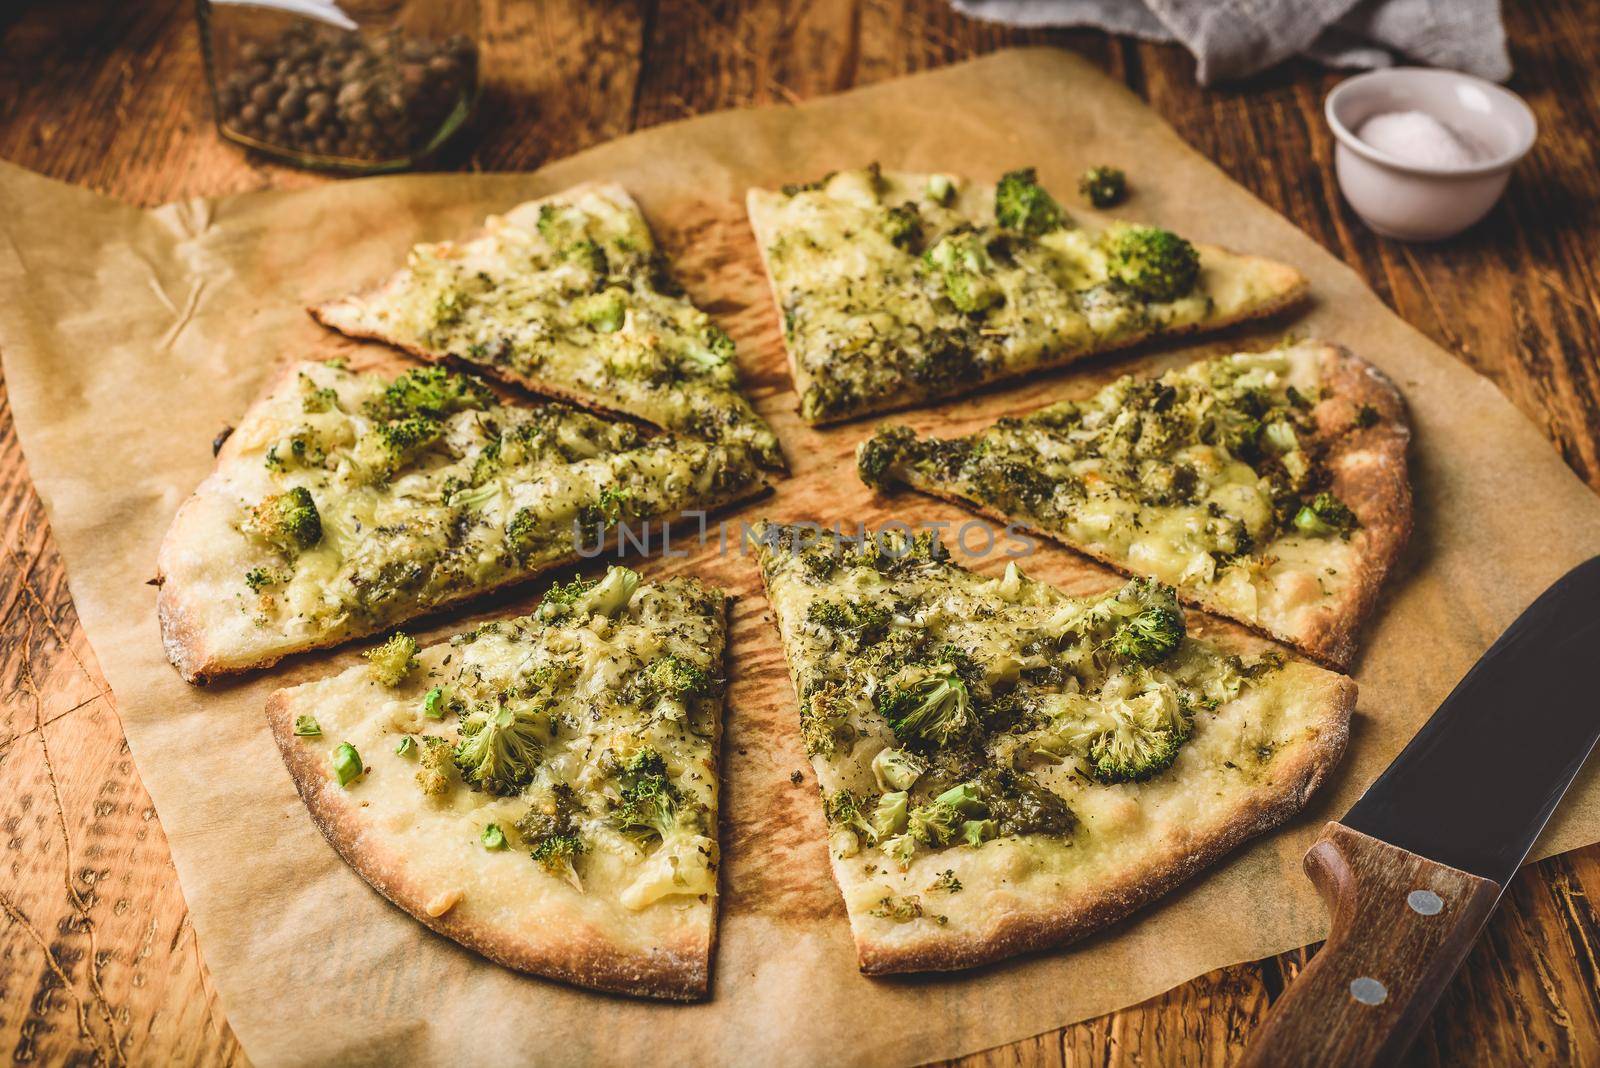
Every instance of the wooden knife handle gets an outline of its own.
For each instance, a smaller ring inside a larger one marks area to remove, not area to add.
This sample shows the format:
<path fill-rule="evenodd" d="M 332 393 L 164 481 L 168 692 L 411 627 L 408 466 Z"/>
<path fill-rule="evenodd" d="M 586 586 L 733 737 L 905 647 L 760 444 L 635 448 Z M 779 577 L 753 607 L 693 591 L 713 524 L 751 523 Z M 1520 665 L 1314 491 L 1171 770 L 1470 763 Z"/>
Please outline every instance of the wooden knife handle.
<path fill-rule="evenodd" d="M 1240 1065 L 1252 1068 L 1325 1065 L 1354 1066 L 1396 1063 L 1466 954 L 1497 901 L 1501 889 L 1496 883 L 1429 860 L 1331 821 L 1304 859 L 1306 871 L 1331 909 L 1330 938 L 1281 997 L 1248 1048 Z"/>

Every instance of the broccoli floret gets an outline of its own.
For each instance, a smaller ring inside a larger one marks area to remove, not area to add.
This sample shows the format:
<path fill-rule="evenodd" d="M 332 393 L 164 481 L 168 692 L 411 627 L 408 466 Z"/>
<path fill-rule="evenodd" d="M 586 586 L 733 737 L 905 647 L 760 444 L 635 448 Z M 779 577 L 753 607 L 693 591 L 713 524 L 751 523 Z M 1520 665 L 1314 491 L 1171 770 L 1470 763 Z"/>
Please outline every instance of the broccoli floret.
<path fill-rule="evenodd" d="M 452 745 L 444 738 L 426 735 L 422 739 L 422 748 L 418 756 L 419 768 L 416 774 L 416 780 L 423 793 L 430 797 L 440 797 L 448 792 L 453 782 L 454 763 Z"/>
<path fill-rule="evenodd" d="M 564 586 L 558 584 L 550 589 L 541 601 L 537 613 L 539 619 L 549 622 L 571 617 L 586 619 L 593 615 L 613 616 L 626 606 L 640 580 L 639 573 L 629 568 L 614 566 L 609 568 L 605 576 L 599 580 L 576 579 Z"/>
<path fill-rule="evenodd" d="M 581 239 L 573 242 L 561 251 L 560 256 L 565 262 L 575 264 L 586 268 L 597 275 L 604 276 L 608 274 L 608 261 L 603 249 L 594 241 L 587 239 Z"/>
<path fill-rule="evenodd" d="M 865 484 L 875 489 L 884 490 L 890 489 L 894 481 L 892 469 L 905 455 L 907 448 L 915 444 L 917 435 L 907 426 L 885 425 L 879 427 L 871 437 L 860 444 L 857 449 L 857 461 L 858 475 Z"/>
<path fill-rule="evenodd" d="M 576 823 L 577 803 L 571 788 L 559 783 L 546 796 L 539 799 L 516 822 L 517 829 L 524 842 L 532 846 L 530 857 L 547 872 L 562 878 L 581 891 L 582 887 L 576 868 L 577 858 L 587 850 Z"/>
<path fill-rule="evenodd" d="M 530 507 L 518 509 L 507 523 L 505 530 L 506 543 L 519 558 L 528 554 L 545 541 L 548 533 L 541 525 L 540 518 L 535 509 Z M 478 497 L 477 493 L 457 495 L 450 500 L 451 505 L 469 504 Z M 497 489 L 492 492 L 486 486 L 482 495 L 486 499 L 493 496 Z"/>
<path fill-rule="evenodd" d="M 705 671 L 683 659 L 675 656 L 668 655 L 655 658 L 645 668 L 641 676 L 641 684 L 648 692 L 680 701 L 692 697 L 705 696 L 712 691 L 711 680 Z"/>
<path fill-rule="evenodd" d="M 909 815 L 907 791 L 902 790 L 883 793 L 879 798 L 872 812 L 869 822 L 869 834 L 871 842 L 881 842 L 907 830 Z"/>
<path fill-rule="evenodd" d="M 1007 173 L 1000 179 L 995 198 L 995 214 L 1000 227 L 1032 237 L 1060 228 L 1065 224 L 1064 216 L 1058 204 L 1039 184 L 1034 168 L 1024 168 Z"/>
<path fill-rule="evenodd" d="M 928 889 L 931 892 L 944 892 L 952 894 L 960 892 L 963 886 L 953 869 L 947 869 L 938 876 Z"/>
<path fill-rule="evenodd" d="M 442 437 L 444 428 L 438 420 L 422 415 L 415 415 L 376 425 L 359 440 L 354 451 L 357 465 L 366 471 L 374 482 L 386 481 L 413 459 L 416 455 Z"/>
<path fill-rule="evenodd" d="M 655 658 L 631 681 L 630 690 L 641 706 L 652 708 L 655 715 L 671 720 L 681 720 L 688 712 L 687 702 L 692 698 L 706 696 L 713 692 L 714 684 L 706 672 L 682 658 L 668 655 Z"/>
<path fill-rule="evenodd" d="M 542 755 L 543 743 L 549 736 L 549 721 L 542 707 L 519 702 L 515 705 L 487 705 L 476 708 L 461 719 L 453 759 L 464 780 L 470 785 L 500 796 L 514 794 L 531 781 Z"/>
<path fill-rule="evenodd" d="M 910 811 L 908 825 L 910 835 L 920 843 L 936 848 L 941 848 L 966 839 L 967 823 L 986 821 L 990 814 L 981 790 L 976 782 L 967 782 L 948 789 L 926 804 Z"/>
<path fill-rule="evenodd" d="M 295 487 L 285 492 L 265 497 L 247 516 L 244 524 L 246 531 L 290 556 L 316 545 L 322 538 L 322 523 L 317 507 L 309 491 L 304 487 Z"/>
<path fill-rule="evenodd" d="M 477 378 L 435 366 L 417 369 L 400 376 L 386 388 L 383 394 L 369 405 L 369 415 L 385 421 L 405 420 L 420 417 L 437 420 L 459 411 L 487 408 L 494 400 L 494 395 L 487 385 Z"/>
<path fill-rule="evenodd" d="M 954 181 L 949 176 L 942 174 L 934 174 L 929 176 L 926 186 L 926 194 L 929 200 L 937 204 L 944 205 L 949 203 L 955 191 Z"/>
<path fill-rule="evenodd" d="M 578 889 L 582 888 L 576 868 L 576 859 L 587 850 L 581 838 L 576 832 L 549 835 L 539 840 L 530 853 L 532 859 L 550 874 L 563 878 Z"/>
<path fill-rule="evenodd" d="M 851 790 L 841 789 L 824 796 L 824 816 L 836 836 L 843 836 L 850 845 L 840 851 L 846 855 L 852 855 L 858 847 L 861 840 L 874 841 L 874 834 L 870 816 L 876 805 L 876 801 L 859 797 Z"/>
<path fill-rule="evenodd" d="M 992 264 L 980 238 L 974 232 L 948 234 L 924 255 L 925 264 L 937 272 L 942 282 L 945 295 L 958 310 L 968 314 L 979 313 L 1002 301 L 1004 294 L 989 274 Z"/>
<path fill-rule="evenodd" d="M 1157 227 L 1127 226 L 1114 229 L 1107 235 L 1105 245 L 1108 276 L 1110 280 L 1146 300 L 1160 302 L 1175 300 L 1187 294 L 1193 287 L 1198 277 L 1200 265 L 1198 253 L 1188 241 L 1169 231 Z"/>
<path fill-rule="evenodd" d="M 1095 166 L 1084 172 L 1079 181 L 1079 191 L 1081 196 L 1097 209 L 1112 206 L 1122 200 L 1126 192 L 1126 180 L 1124 172 L 1118 168 L 1107 166 Z"/>
<path fill-rule="evenodd" d="M 303 397 L 302 404 L 302 410 L 307 414 L 318 414 L 338 410 L 338 401 L 337 392 L 331 387 L 324 388 L 313 388 L 307 391 Z M 306 379 L 308 385 L 310 380 Z"/>
<path fill-rule="evenodd" d="M 1301 507 L 1294 517 L 1293 524 L 1302 533 L 1316 536 L 1347 535 L 1359 525 L 1354 513 L 1331 492 L 1321 492 L 1308 504 Z"/>
<path fill-rule="evenodd" d="M 388 687 L 396 686 L 420 665 L 417 656 L 419 647 L 415 640 L 402 632 L 397 632 L 383 644 L 366 651 L 363 655 L 368 661 L 368 674 L 375 682 Z"/>
<path fill-rule="evenodd" d="M 1117 673 L 1107 678 L 1098 695 L 1072 695 L 1064 699 L 1067 710 L 1056 717 L 1055 739 L 1082 754 L 1085 770 L 1096 780 L 1108 783 L 1143 781 L 1171 766 L 1193 729 L 1180 694 L 1138 670 Z"/>
<path fill-rule="evenodd" d="M 842 635 L 848 635 L 861 645 L 871 644 L 885 635 L 893 618 L 892 610 L 882 605 L 838 600 L 817 599 L 809 606 L 807 618 L 810 623 Z"/>
<path fill-rule="evenodd" d="M 1143 781 L 1165 770 L 1174 763 L 1185 737 L 1168 728 L 1146 729 L 1132 718 L 1119 715 L 1115 726 L 1097 735 L 1090 745 L 1088 752 L 1089 771 L 1096 780 L 1106 783 Z"/>
<path fill-rule="evenodd" d="M 1173 588 L 1149 579 L 1140 578 L 1130 581 L 1116 596 L 1122 604 L 1136 608 L 1135 613 L 1120 622 L 1106 644 L 1111 653 L 1125 662 L 1137 664 L 1155 664 L 1175 652 L 1186 634 L 1185 622 Z"/>
<path fill-rule="evenodd" d="M 592 536 L 597 539 L 603 538 L 606 531 L 623 517 L 630 495 L 629 491 L 607 486 L 594 501 L 580 507 L 574 519 L 574 534 L 579 537 Z"/>
<path fill-rule="evenodd" d="M 904 832 L 878 843 L 882 853 L 902 870 L 908 868 L 915 854 L 918 842 L 910 832 Z"/>
<path fill-rule="evenodd" d="M 582 210 L 575 207 L 552 204 L 541 205 L 537 226 L 539 231 L 551 248 L 560 252 L 588 239 L 586 234 L 588 217 Z"/>
<path fill-rule="evenodd" d="M 664 761 L 655 751 L 646 749 L 636 754 L 625 768 L 620 804 L 614 816 L 617 829 L 643 847 L 655 838 L 665 842 L 681 834 L 699 834 L 704 814 L 699 806 L 684 799 L 666 774 Z"/>
<path fill-rule="evenodd" d="M 583 298 L 573 303 L 573 310 L 579 320 L 600 333 L 612 333 L 622 328 L 626 318 L 627 308 L 624 291 L 613 288 Z"/>
<path fill-rule="evenodd" d="M 849 720 L 849 706 L 831 686 L 816 690 L 802 706 L 800 714 L 802 740 L 808 756 L 833 756 L 842 746 L 848 751 L 857 738 L 857 731 Z"/>
<path fill-rule="evenodd" d="M 913 252 L 920 241 L 922 230 L 922 220 L 915 204 L 908 202 L 898 206 L 888 208 L 880 219 L 880 228 L 892 244 L 908 252 Z"/>
<path fill-rule="evenodd" d="M 966 683 L 957 675 L 955 665 L 944 661 L 919 680 L 908 685 L 886 688 L 879 696 L 878 709 L 902 743 L 938 749 L 960 744 L 971 737 L 978 723 Z"/>
<path fill-rule="evenodd" d="M 893 748 L 884 748 L 873 758 L 871 766 L 876 781 L 881 789 L 887 791 L 908 791 L 926 770 L 926 765 L 912 754 L 904 750 Z"/>

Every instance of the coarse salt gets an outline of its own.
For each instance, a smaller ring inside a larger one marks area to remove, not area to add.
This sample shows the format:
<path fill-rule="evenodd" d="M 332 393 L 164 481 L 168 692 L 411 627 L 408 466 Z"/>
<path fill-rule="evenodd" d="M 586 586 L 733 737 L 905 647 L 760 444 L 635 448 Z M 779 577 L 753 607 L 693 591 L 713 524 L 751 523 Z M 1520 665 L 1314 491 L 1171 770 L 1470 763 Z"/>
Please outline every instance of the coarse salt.
<path fill-rule="evenodd" d="M 1422 166 L 1445 168 L 1470 166 L 1484 158 L 1482 151 L 1468 138 L 1431 115 L 1417 110 L 1380 113 L 1367 118 L 1356 132 L 1358 138 L 1373 148 L 1402 160 Z"/>

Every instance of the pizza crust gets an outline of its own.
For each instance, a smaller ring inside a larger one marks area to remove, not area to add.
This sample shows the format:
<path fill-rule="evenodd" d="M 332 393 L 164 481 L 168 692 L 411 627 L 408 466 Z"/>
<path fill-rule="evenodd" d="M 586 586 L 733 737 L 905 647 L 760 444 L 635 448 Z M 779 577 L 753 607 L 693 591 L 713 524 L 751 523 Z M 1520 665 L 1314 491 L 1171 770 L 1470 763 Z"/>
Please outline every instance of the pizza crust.
<path fill-rule="evenodd" d="M 332 779 L 322 749 L 297 744 L 291 729 L 295 716 L 302 713 L 282 689 L 269 698 L 266 716 L 297 790 L 318 828 L 345 861 L 379 893 L 429 928 L 505 967 L 601 990 L 672 1000 L 700 1000 L 708 993 L 712 939 L 687 936 L 644 954 L 631 951 L 577 915 L 550 914 L 546 926 L 510 933 L 478 915 L 455 906 L 438 917 L 429 913 L 446 889 L 415 877 L 404 855 L 373 838 L 361 816 L 360 805 Z"/>
<path fill-rule="evenodd" d="M 870 975 L 963 969 L 1062 945 L 1099 930 L 1175 889 L 1250 839 L 1285 822 L 1302 809 L 1343 755 L 1358 691 L 1354 680 L 1305 662 L 1290 661 L 1264 683 L 1197 718 L 1193 733 L 1171 768 L 1142 783 L 1090 787 L 1068 801 L 1080 817 L 1080 829 L 1069 844 L 1025 835 L 916 854 L 904 873 L 890 872 L 881 853 L 864 851 L 848 857 L 829 849 L 832 872 L 844 896 L 861 970 Z M 777 593 L 765 565 L 761 575 L 793 683 L 799 688 L 800 670 L 790 623 L 804 616 L 801 604 Z M 1226 654 L 1255 655 L 1271 648 L 1267 642 L 1201 616 L 1189 620 L 1191 634 Z M 917 892 L 921 914 L 908 922 L 873 913 L 879 894 L 900 895 Z M 1229 754 L 1265 745 L 1272 755 L 1264 763 L 1224 765 Z M 937 890 L 933 881 L 947 872 L 963 885 L 957 894 Z M 827 783 L 831 761 L 819 755 L 811 758 L 821 781 Z"/>
<path fill-rule="evenodd" d="M 955 970 L 977 966 L 1015 955 L 1059 947 L 1108 926 L 1169 893 L 1224 858 L 1243 843 L 1278 826 L 1300 812 L 1343 755 L 1357 692 L 1356 684 L 1344 676 L 1328 676 L 1315 700 L 1318 705 L 1314 729 L 1275 758 L 1271 785 L 1249 795 L 1204 824 L 1174 828 L 1161 847 L 1121 866 L 1113 876 L 1047 902 L 1031 902 L 1018 908 L 1010 891 L 1000 895 L 1011 907 L 994 910 L 997 918 L 988 928 L 946 934 L 938 927 L 907 938 L 877 925 L 866 929 L 852 922 L 860 968 L 866 974 Z M 962 869 L 958 860 L 949 865 L 960 877 Z M 963 894 L 975 892 L 970 884 Z"/>
<path fill-rule="evenodd" d="M 490 582 L 453 593 L 421 612 L 375 625 L 352 625 L 294 642 L 273 642 L 264 637 L 244 641 L 233 652 L 219 646 L 213 630 L 222 622 L 233 622 L 219 613 L 219 594 L 214 578 L 207 574 L 219 553 L 211 538 L 226 529 L 236 540 L 239 536 L 231 526 L 238 505 L 221 492 L 227 470 L 240 463 L 244 437 L 240 432 L 307 365 L 297 362 L 286 367 L 270 381 L 261 398 L 240 419 L 239 426 L 218 451 L 211 471 L 179 509 L 159 548 L 157 562 L 157 613 L 164 653 L 188 683 L 203 685 L 216 678 L 269 668 L 289 655 L 337 646 L 351 639 L 380 633 L 410 619 L 434 617 L 452 607 L 582 561 L 576 552 Z M 770 485 L 760 477 L 741 490 L 720 499 L 708 499 L 693 513 L 712 512 L 769 491 Z M 611 553 L 619 542 L 614 531 L 607 535 L 601 555 Z M 663 518 L 674 525 L 685 520 L 687 512 Z"/>
<path fill-rule="evenodd" d="M 611 398 L 499 364 L 476 364 L 444 352 L 434 351 L 399 336 L 370 311 L 372 306 L 402 293 L 410 275 L 409 268 L 402 268 L 380 283 L 353 294 L 308 306 L 307 311 L 319 324 L 353 338 L 381 342 L 429 363 L 455 366 L 462 370 L 486 375 L 541 396 L 563 401 L 593 412 L 671 430 L 645 413 L 631 410 Z M 505 214 L 508 222 L 536 227 L 540 207 L 548 204 L 567 202 L 590 193 L 624 207 L 642 218 L 642 213 L 629 193 L 619 183 L 590 181 L 573 186 L 557 194 L 518 204 Z M 775 449 L 770 455 L 757 451 L 762 464 L 780 472 L 787 470 L 783 456 Z M 456 243 L 467 243 L 486 234 L 482 229 Z M 752 416 L 759 421 L 760 417 L 751 409 Z"/>
<path fill-rule="evenodd" d="M 402 847 L 402 832 L 388 825 L 393 816 L 375 816 L 361 793 L 394 784 L 393 776 L 376 776 L 347 791 L 331 773 L 326 751 L 335 743 L 333 737 L 299 738 L 292 732 L 296 717 L 307 713 L 327 722 L 330 706 L 313 691 L 314 684 L 275 691 L 266 703 L 267 720 L 295 786 L 317 827 L 345 861 L 378 892 L 432 930 L 505 967 L 603 991 L 678 1001 L 702 1000 L 708 995 L 720 893 L 687 905 L 661 901 L 621 921 L 605 922 L 603 909 L 586 911 L 564 883 L 538 900 L 496 900 L 471 885 L 473 879 L 457 865 L 448 879 L 428 871 Z M 419 810 L 428 805 L 407 773 L 395 789 L 407 805 Z M 726 653 L 726 622 L 732 598 L 724 595 L 713 662 L 722 663 Z M 540 873 L 524 855 L 513 858 L 526 865 L 530 891 L 555 878 Z M 426 667 L 446 653 L 448 642 L 421 653 Z M 433 843 L 408 826 L 416 838 L 412 851 L 426 851 Z M 720 749 L 721 717 L 710 743 L 713 755 Z M 375 753 L 363 752 L 364 761 L 371 770 Z M 440 913 L 454 892 L 459 899 Z M 345 673 L 363 676 L 364 666 Z"/>
<path fill-rule="evenodd" d="M 981 379 L 963 383 L 953 390 L 939 391 L 924 389 L 907 379 L 894 393 L 871 398 L 847 411 L 807 421 L 815 425 L 827 425 L 917 406 L 931 399 L 958 396 L 994 382 L 1009 381 L 1053 370 L 1090 357 L 1132 347 L 1156 337 L 1175 337 L 1203 330 L 1216 330 L 1245 321 L 1268 318 L 1305 299 L 1310 282 L 1295 268 L 1269 259 L 1236 253 L 1216 246 L 1194 244 L 1202 262 L 1199 289 L 1209 292 L 1214 302 L 1213 312 L 1201 321 L 1145 330 L 1086 348 L 1048 356 L 1025 368 L 1002 368 Z M 782 319 L 783 300 L 769 257 L 769 247 L 778 239 L 776 209 L 783 201 L 783 194 L 754 187 L 747 191 L 746 208 L 774 305 Z M 785 336 L 782 341 L 798 399 L 804 396 L 814 382 Z M 903 179 L 907 176 L 886 171 L 884 175 Z M 1250 298 L 1251 291 L 1265 295 Z"/>
<path fill-rule="evenodd" d="M 1293 631 L 1274 631 L 1255 620 L 1235 616 L 1210 599 L 1178 585 L 1177 594 L 1186 604 L 1233 619 L 1267 636 L 1289 644 L 1337 670 L 1347 668 L 1355 655 L 1357 631 L 1376 605 L 1383 581 L 1399 560 L 1412 530 L 1412 502 L 1407 462 L 1410 435 L 1405 403 L 1397 388 L 1383 372 L 1341 346 L 1324 344 L 1319 358 L 1323 383 L 1335 395 L 1317 406 L 1315 417 L 1328 448 L 1325 459 L 1332 475 L 1331 490 L 1361 518 L 1362 526 L 1349 537 L 1354 561 L 1347 585 L 1333 601 Z M 992 520 L 1056 542 L 1125 574 L 1138 574 L 1123 561 L 993 507 L 968 498 L 898 465 L 894 476 L 916 491 L 960 505 Z M 1371 427 L 1350 429 L 1361 406 L 1370 405 L 1379 415 Z"/>

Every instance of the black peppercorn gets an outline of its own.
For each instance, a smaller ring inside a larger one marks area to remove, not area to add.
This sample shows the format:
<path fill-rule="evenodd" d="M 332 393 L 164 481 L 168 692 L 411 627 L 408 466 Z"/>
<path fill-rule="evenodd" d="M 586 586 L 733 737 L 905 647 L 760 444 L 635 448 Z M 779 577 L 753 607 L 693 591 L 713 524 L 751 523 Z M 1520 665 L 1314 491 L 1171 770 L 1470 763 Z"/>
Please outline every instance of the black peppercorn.
<path fill-rule="evenodd" d="M 332 27 L 297 25 L 274 39 L 251 39 L 238 46 L 235 68 L 217 83 L 216 101 L 220 123 L 267 147 L 363 163 L 401 162 L 433 146 L 476 84 L 476 48 L 470 39 L 459 34 L 443 41 L 401 36 L 397 30 L 374 36 L 355 35 Z"/>

